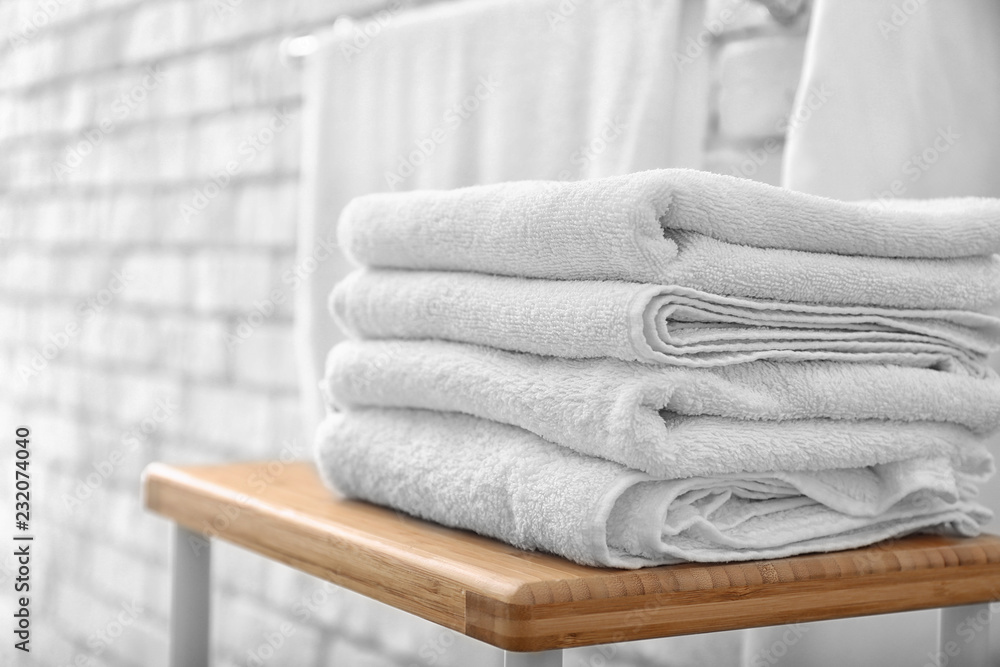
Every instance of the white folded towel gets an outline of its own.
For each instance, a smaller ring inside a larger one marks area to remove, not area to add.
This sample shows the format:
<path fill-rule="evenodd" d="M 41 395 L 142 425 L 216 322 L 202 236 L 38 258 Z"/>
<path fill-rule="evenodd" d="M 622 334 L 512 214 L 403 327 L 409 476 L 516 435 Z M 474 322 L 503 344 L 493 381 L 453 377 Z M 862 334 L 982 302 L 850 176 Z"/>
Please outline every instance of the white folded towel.
<path fill-rule="evenodd" d="M 986 436 L 1000 426 L 1000 379 L 981 380 L 928 370 L 889 366 L 811 362 L 792 364 L 761 362 L 709 369 L 665 368 L 606 359 L 574 360 L 504 352 L 490 348 L 435 341 L 353 341 L 340 344 L 330 352 L 322 388 L 331 406 L 342 408 L 418 408 L 467 414 L 521 427 L 551 442 L 664 478 L 785 470 L 792 471 L 866 466 L 928 456 L 963 456 L 962 452 L 980 448 Z"/>
<path fill-rule="evenodd" d="M 711 367 L 765 359 L 787 361 L 820 360 L 884 363 L 935 368 L 978 376 L 990 375 L 984 356 L 1000 344 L 1000 319 L 968 311 L 822 306 L 719 297 L 686 288 L 606 281 L 528 279 L 459 272 L 360 270 L 337 285 L 331 297 L 331 311 L 344 329 L 362 338 L 432 338 L 479 344 L 501 349 L 574 358 L 606 357 L 694 367 Z"/>
<path fill-rule="evenodd" d="M 816 303 L 931 308 L 983 309 L 1000 301 L 1000 231 L 1000 200 L 974 198 L 889 202 L 840 202 L 731 177 L 692 170 L 660 170 L 578 182 L 524 181 L 452 190 L 368 195 L 354 200 L 342 211 L 338 233 L 341 243 L 356 262 L 372 267 L 466 271 L 527 277 L 575 280 L 601 279 L 679 285 L 721 295 Z"/>
<path fill-rule="evenodd" d="M 632 568 L 684 560 L 725 561 L 782 557 L 807 552 L 852 548 L 923 529 L 974 536 L 991 513 L 971 500 L 975 492 L 964 467 L 945 457 L 918 459 L 865 469 L 825 471 L 817 474 L 793 473 L 666 481 L 555 445 L 515 427 L 453 413 L 373 409 L 330 415 L 318 432 L 317 459 L 323 479 L 349 496 L 387 505 L 446 525 L 473 530 L 523 548 L 549 551 L 584 564 Z M 967 460 L 975 478 L 992 460 L 980 447 Z"/>

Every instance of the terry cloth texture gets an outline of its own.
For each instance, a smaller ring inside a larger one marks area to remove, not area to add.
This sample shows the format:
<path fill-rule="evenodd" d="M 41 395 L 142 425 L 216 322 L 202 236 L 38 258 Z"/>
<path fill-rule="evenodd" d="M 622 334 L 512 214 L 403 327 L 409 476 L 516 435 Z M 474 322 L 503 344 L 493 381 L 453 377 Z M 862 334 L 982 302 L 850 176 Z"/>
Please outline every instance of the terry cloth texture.
<path fill-rule="evenodd" d="M 343 329 L 362 338 L 442 339 L 490 346 L 501 349 L 574 358 L 604 357 L 697 367 L 725 365 L 761 359 L 858 361 L 928 367 L 980 376 L 990 375 L 985 356 L 1000 344 L 1000 319 L 975 312 L 951 310 L 909 310 L 888 308 L 816 306 L 720 297 L 688 289 L 609 281 L 541 280 L 441 271 L 359 270 L 340 282 L 331 295 L 330 308 Z"/>
<path fill-rule="evenodd" d="M 583 564 L 631 568 L 688 560 L 712 562 L 784 557 L 806 552 L 848 549 L 922 529 L 974 536 L 991 513 L 971 500 L 976 490 L 963 468 L 993 465 L 986 450 L 970 450 L 966 465 L 941 457 L 923 458 L 862 469 L 799 473 L 662 480 L 603 459 L 581 455 L 515 427 L 459 414 L 416 410 L 362 409 L 328 417 L 317 433 L 317 465 L 326 482 L 350 496 L 393 507 L 416 516 L 501 539 L 520 548 L 547 550 Z"/>
<path fill-rule="evenodd" d="M 1000 257 L 1000 200 L 977 198 L 875 202 L 842 202 L 708 172 L 672 168 L 577 182 L 525 181 L 450 190 L 372 194 L 354 199 L 341 214 L 338 233 L 341 243 L 356 263 L 374 267 L 458 271 L 568 280 L 609 280 L 678 285 L 721 295 L 840 305 L 875 305 L 914 308 L 980 309 L 1000 301 Z"/>
<path fill-rule="evenodd" d="M 463 413 L 517 426 L 560 445 L 662 477 L 860 467 L 924 456 L 954 456 L 965 447 L 976 447 L 1000 425 L 1000 381 L 894 366 L 816 362 L 794 364 L 759 362 L 710 369 L 662 368 L 607 359 L 575 360 L 512 353 L 481 347 L 433 341 L 361 341 L 342 343 L 331 351 L 322 388 L 331 406 L 347 409 L 368 407 L 413 408 Z"/>

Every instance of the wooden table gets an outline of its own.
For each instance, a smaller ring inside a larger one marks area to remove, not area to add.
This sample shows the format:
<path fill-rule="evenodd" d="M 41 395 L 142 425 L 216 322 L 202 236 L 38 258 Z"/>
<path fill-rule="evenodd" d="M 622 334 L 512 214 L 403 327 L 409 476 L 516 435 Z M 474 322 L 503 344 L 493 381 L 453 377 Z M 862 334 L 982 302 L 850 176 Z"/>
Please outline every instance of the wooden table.
<path fill-rule="evenodd" d="M 989 618 L 989 601 L 1000 599 L 1000 537 L 989 535 L 968 539 L 914 536 L 856 550 L 764 561 L 723 564 L 690 563 L 634 570 L 589 568 L 546 554 L 522 551 L 490 539 L 432 524 L 374 505 L 337 498 L 321 484 L 311 463 L 270 461 L 219 466 L 181 467 L 153 464 L 144 473 L 145 505 L 175 522 L 171 650 L 173 667 L 208 665 L 211 537 L 221 539 L 506 650 L 506 665 L 561 666 L 563 648 L 642 639 L 942 607 L 941 647 L 953 640 L 960 651 L 948 660 L 951 667 L 987 664 L 987 630 L 968 634 L 970 617 Z"/>

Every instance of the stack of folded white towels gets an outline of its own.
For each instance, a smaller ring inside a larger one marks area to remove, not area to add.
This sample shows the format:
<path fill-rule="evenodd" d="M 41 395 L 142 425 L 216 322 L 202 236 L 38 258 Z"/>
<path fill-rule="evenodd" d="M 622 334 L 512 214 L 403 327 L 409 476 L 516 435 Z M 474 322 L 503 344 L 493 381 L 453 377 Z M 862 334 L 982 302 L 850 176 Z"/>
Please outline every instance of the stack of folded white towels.
<path fill-rule="evenodd" d="M 973 536 L 992 515 L 974 499 L 995 466 L 984 442 L 1000 425 L 1000 381 L 984 362 L 1000 341 L 1000 320 L 986 314 L 1000 299 L 1000 201 L 980 198 L 849 204 L 702 171 L 662 170 L 580 182 L 518 182 L 445 191 L 376 194 L 355 199 L 342 213 L 339 233 L 343 248 L 363 267 L 336 286 L 330 301 L 335 317 L 353 339 L 331 350 L 323 388 L 332 410 L 318 433 L 317 457 L 324 480 L 345 494 L 586 564 L 629 568 L 674 562 L 747 560 L 856 547 L 919 530 Z"/>

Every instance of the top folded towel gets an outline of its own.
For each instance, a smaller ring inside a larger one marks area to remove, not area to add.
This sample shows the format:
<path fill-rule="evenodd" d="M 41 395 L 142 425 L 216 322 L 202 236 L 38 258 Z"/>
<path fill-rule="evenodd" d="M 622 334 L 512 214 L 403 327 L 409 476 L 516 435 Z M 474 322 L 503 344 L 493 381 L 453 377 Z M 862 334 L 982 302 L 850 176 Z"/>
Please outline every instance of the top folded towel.
<path fill-rule="evenodd" d="M 662 283 L 673 279 L 679 254 L 693 239 L 780 250 L 927 260 L 966 257 L 984 257 L 1000 251 L 1000 200 L 981 198 L 871 202 L 843 202 L 727 176 L 692 170 L 656 170 L 609 178 L 572 182 L 524 181 L 451 190 L 371 194 L 353 200 L 341 213 L 339 241 L 356 262 L 370 266 L 429 270 L 457 270 L 553 279 L 604 279 Z"/>

